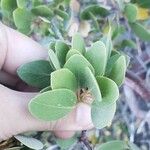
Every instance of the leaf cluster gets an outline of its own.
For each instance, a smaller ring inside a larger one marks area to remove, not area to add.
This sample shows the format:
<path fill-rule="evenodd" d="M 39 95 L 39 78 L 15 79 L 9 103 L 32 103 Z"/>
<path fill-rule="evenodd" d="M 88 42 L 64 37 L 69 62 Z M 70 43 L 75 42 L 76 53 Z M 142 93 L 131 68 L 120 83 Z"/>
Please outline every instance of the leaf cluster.
<path fill-rule="evenodd" d="M 25 64 L 17 70 L 19 77 L 24 81 L 30 85 L 40 88 L 40 89 L 45 88 L 39 95 L 32 99 L 29 105 L 29 110 L 33 116 L 42 120 L 51 121 L 59 119 L 65 116 L 73 110 L 78 102 L 83 102 L 91 105 L 91 112 L 92 120 L 96 128 L 100 129 L 110 124 L 112 120 L 115 113 L 116 107 L 116 101 L 119 96 L 119 91 L 118 87 L 123 83 L 125 77 L 125 73 L 127 66 L 127 61 L 125 56 L 117 51 L 112 50 L 111 33 L 103 39 L 93 43 L 90 47 L 86 47 L 83 39 L 79 33 L 78 33 L 73 36 L 71 44 L 67 44 L 63 41 L 57 41 L 54 45 L 54 49 L 49 49 L 49 61 L 41 60 L 36 61 Z"/>

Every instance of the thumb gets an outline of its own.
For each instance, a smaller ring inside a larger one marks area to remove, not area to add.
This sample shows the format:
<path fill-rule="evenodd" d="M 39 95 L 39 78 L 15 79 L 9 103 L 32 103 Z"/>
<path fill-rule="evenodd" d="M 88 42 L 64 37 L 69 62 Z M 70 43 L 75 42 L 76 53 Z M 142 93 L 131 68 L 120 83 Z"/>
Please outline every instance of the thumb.
<path fill-rule="evenodd" d="M 0 116 L 0 127 L 2 132 L 0 134 L 0 139 L 6 139 L 14 135 L 29 131 L 46 131 L 50 130 L 55 132 L 55 134 L 62 138 L 66 138 L 70 136 L 70 133 L 74 134 L 74 131 L 85 130 L 93 127 L 92 123 L 91 122 L 91 115 L 90 117 L 91 112 L 90 108 L 87 104 L 79 103 L 75 109 L 69 114 L 63 118 L 58 120 L 59 121 L 48 122 L 39 120 L 35 118 L 29 113 L 28 108 L 28 104 L 31 99 L 32 98 L 37 94 L 35 93 L 26 93 L 14 91 L 7 88 L 1 85 L 0 86 L 0 98 L 1 96 L 0 103 L 1 103 L 0 108 L 1 111 Z"/>

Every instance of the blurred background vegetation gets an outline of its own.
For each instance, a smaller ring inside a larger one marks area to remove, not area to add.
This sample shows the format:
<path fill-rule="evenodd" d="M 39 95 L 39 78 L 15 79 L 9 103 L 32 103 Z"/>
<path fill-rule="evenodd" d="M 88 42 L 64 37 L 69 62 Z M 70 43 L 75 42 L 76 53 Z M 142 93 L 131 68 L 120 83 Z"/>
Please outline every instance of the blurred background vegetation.
<path fill-rule="evenodd" d="M 37 41 L 44 46 L 53 48 L 55 42 L 59 39 L 67 41 L 70 43 L 71 38 L 76 32 L 80 32 L 85 39 L 88 47 L 93 42 L 99 40 L 103 36 L 107 34 L 111 25 L 113 49 L 127 54 L 130 59 L 130 64 L 129 64 L 124 85 L 120 89 L 120 100 L 119 100 L 116 114 L 112 124 L 108 127 L 102 130 L 98 130 L 94 129 L 89 131 L 83 131 L 77 135 L 76 140 L 72 146 L 69 146 L 70 149 L 81 150 L 86 150 L 94 149 L 96 146 L 108 141 L 115 140 L 120 140 L 133 142 L 142 150 L 150 150 L 150 0 L 0 0 L 1 4 L 0 9 L 0 18 L 3 23 L 23 33 Z M 25 134 L 38 139 L 44 143 L 45 147 L 44 149 L 51 150 L 60 149 L 59 144 L 52 133 L 48 132 L 37 132 Z M 21 149 L 29 149 L 13 138 L 0 144 L 0 149 L 13 148 L 14 150 Z"/>

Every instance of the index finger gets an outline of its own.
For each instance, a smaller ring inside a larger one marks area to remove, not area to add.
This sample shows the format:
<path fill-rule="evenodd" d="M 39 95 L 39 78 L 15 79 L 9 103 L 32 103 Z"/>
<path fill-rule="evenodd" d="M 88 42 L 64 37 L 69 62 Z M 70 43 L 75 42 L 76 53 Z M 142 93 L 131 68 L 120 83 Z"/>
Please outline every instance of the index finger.
<path fill-rule="evenodd" d="M 2 69 L 7 72 L 14 75 L 16 74 L 16 71 L 19 66 L 28 62 L 40 59 L 46 59 L 47 55 L 47 50 L 44 48 L 39 44 L 30 38 L 0 23 L 0 69 Z"/>

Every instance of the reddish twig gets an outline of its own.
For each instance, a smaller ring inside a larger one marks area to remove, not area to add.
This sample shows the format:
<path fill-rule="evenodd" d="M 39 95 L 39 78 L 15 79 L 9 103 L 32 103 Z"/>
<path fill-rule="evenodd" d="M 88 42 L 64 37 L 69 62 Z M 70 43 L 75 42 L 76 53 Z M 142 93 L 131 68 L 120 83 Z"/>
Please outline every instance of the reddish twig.
<path fill-rule="evenodd" d="M 127 71 L 126 75 L 125 84 L 128 86 L 143 98 L 143 100 L 148 101 L 150 101 L 150 89 L 148 89 L 144 83 L 144 81 L 139 78 L 132 73 L 133 72 Z"/>

